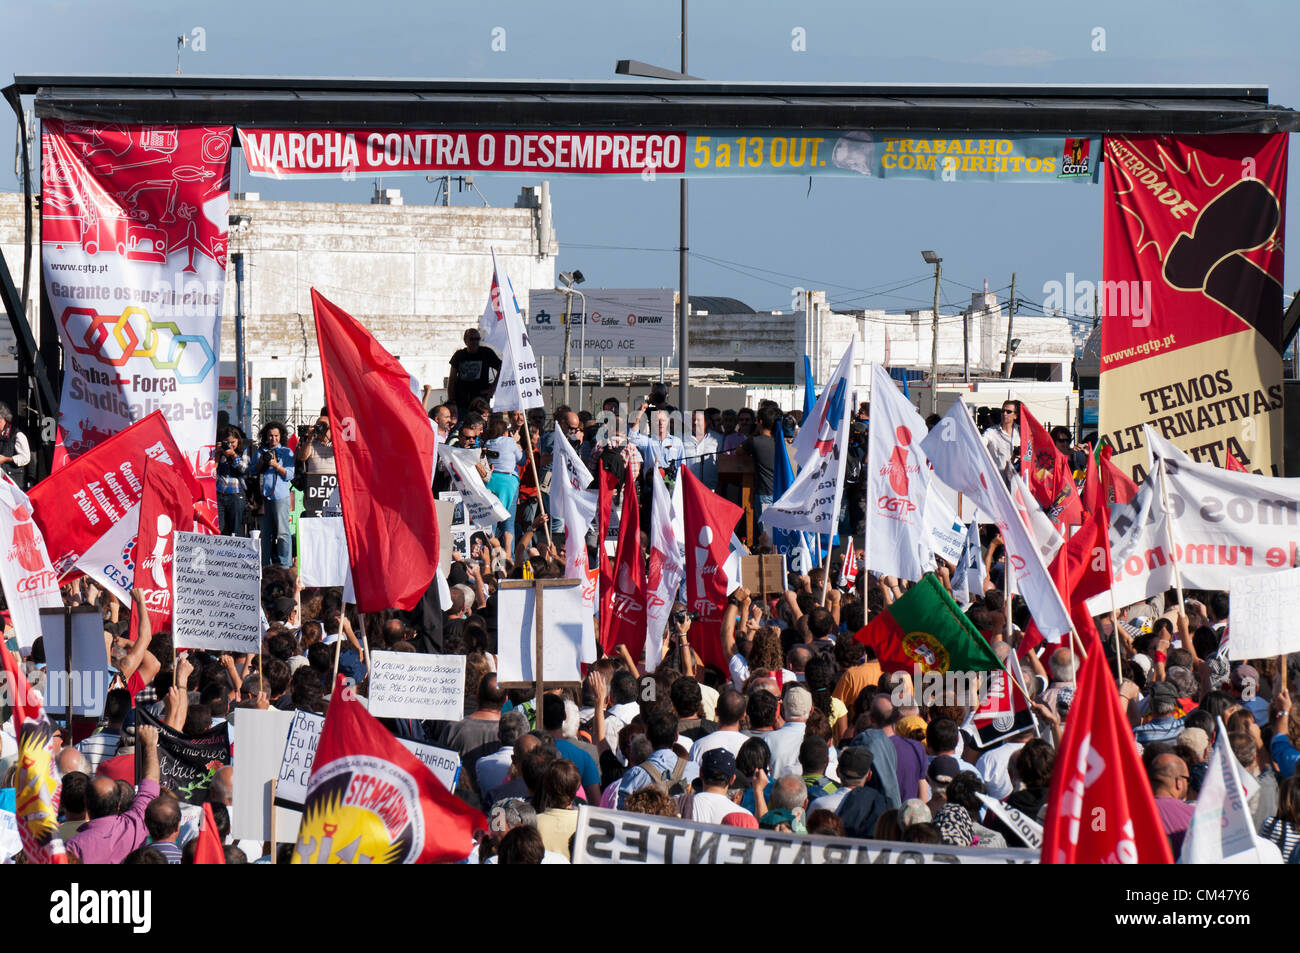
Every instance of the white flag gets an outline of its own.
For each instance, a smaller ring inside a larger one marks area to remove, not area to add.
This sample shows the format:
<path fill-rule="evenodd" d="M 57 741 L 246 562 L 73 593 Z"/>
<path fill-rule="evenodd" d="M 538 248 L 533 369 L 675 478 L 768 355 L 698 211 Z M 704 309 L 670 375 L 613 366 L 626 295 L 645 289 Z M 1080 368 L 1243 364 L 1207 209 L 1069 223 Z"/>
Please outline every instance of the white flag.
<path fill-rule="evenodd" d="M 509 280 L 500 268 L 493 248 L 491 252 L 493 268 L 489 297 L 480 321 L 482 343 L 491 348 L 499 355 L 503 355 L 507 340 L 507 312 L 512 310 L 515 315 L 520 314 L 516 298 Z"/>
<path fill-rule="evenodd" d="M 922 441 L 922 448 L 933 465 L 936 476 L 950 487 L 970 497 L 977 508 L 998 526 L 1009 555 L 1008 568 L 1015 574 L 1016 588 L 1022 594 L 1041 633 L 1050 641 L 1058 641 L 1072 629 L 1070 617 L 1053 583 L 1037 547 L 1015 505 L 998 469 L 994 466 L 963 401 L 959 396 L 945 416 Z"/>
<path fill-rule="evenodd" d="M 460 493 L 467 521 L 477 527 L 492 532 L 498 523 L 509 518 L 510 514 L 494 494 L 486 488 L 476 466 L 481 454 L 477 449 L 453 447 L 444 443 L 440 456 L 452 478 L 453 488 Z"/>
<path fill-rule="evenodd" d="M 550 503 L 553 511 L 563 519 L 563 498 L 570 489 L 577 491 L 588 489 L 593 481 L 593 476 L 576 451 L 569 442 L 558 421 L 555 425 L 553 444 L 552 477 L 550 489 Z"/>
<path fill-rule="evenodd" d="M 880 365 L 872 366 L 871 421 L 866 488 L 866 569 L 916 582 L 935 565 L 926 521 L 931 473 L 929 462 L 919 444 L 927 431 L 925 422 Z"/>
<path fill-rule="evenodd" d="M 58 577 L 51 565 L 42 533 L 32 517 L 32 504 L 20 488 L 6 475 L 0 474 L 0 539 L 3 543 L 3 556 L 0 560 L 0 578 L 21 652 L 26 655 L 34 641 L 41 633 L 39 610 L 43 608 L 58 608 L 63 605 L 59 590 Z"/>
<path fill-rule="evenodd" d="M 540 367 L 508 281 L 494 264 L 494 279 L 493 288 L 502 310 L 500 325 L 504 325 L 504 334 L 498 337 L 502 365 L 491 403 L 492 411 L 526 410 L 544 406 L 540 377 Z"/>
<path fill-rule="evenodd" d="M 851 411 L 850 384 L 856 346 L 856 335 L 850 342 L 839 364 L 814 408 L 811 420 L 805 422 L 795 446 L 795 454 L 807 453 L 795 461 L 801 468 L 787 491 L 778 499 L 763 508 L 761 522 L 770 527 L 792 530 L 802 530 L 830 535 L 837 531 L 842 497 Z"/>
<path fill-rule="evenodd" d="M 663 477 L 657 468 L 652 468 L 653 483 L 650 528 L 650 551 L 647 566 L 646 608 L 647 630 L 645 661 L 647 672 L 653 672 L 659 663 L 662 652 L 663 638 L 675 598 L 685 574 L 685 567 L 679 542 L 673 531 L 670 495 Z"/>
<path fill-rule="evenodd" d="M 1050 564 L 1064 542 L 1051 519 L 1033 496 L 1019 473 L 1012 473 L 1011 498 L 1024 523 L 1032 535 L 1036 546 L 1045 564 Z"/>
<path fill-rule="evenodd" d="M 952 589 L 954 597 L 959 604 L 966 608 L 974 600 L 982 597 L 984 593 L 984 569 L 980 544 L 979 527 L 977 521 L 973 521 L 965 527 L 965 542 L 957 563 L 952 582 Z"/>
<path fill-rule="evenodd" d="M 1258 782 L 1241 768 L 1231 749 L 1227 730 L 1220 718 L 1215 745 L 1195 806 L 1195 810 L 1185 836 L 1178 862 L 1182 864 L 1258 863 L 1282 863 L 1282 857 L 1274 844 L 1256 837 L 1252 815 L 1246 802 L 1259 788 Z"/>

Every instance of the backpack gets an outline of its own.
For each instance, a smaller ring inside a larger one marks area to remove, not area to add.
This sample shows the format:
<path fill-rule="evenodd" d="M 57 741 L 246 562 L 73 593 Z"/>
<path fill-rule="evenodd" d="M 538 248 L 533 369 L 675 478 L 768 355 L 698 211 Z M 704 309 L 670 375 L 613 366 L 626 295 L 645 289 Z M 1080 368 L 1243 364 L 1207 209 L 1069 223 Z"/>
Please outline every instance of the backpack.
<path fill-rule="evenodd" d="M 678 757 L 677 762 L 669 776 L 664 776 L 656 766 L 647 762 L 640 765 L 651 778 L 651 786 L 660 791 L 670 796 L 676 796 L 686 793 L 689 788 L 689 784 L 683 777 L 687 763 L 686 759 Z"/>

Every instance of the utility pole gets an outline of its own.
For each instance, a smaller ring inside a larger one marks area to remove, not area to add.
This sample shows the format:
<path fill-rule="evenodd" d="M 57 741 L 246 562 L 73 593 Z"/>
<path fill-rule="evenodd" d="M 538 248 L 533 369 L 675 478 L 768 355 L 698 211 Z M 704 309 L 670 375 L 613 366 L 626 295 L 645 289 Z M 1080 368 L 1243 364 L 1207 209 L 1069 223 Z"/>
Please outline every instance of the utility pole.
<path fill-rule="evenodd" d="M 942 259 L 933 250 L 922 250 L 922 256 L 925 263 L 935 265 L 935 280 L 933 302 L 932 325 L 931 383 L 930 406 L 931 413 L 938 413 L 938 406 L 937 388 L 938 382 L 937 374 L 938 364 L 939 320 L 939 306 L 940 284 L 942 271 L 941 266 Z"/>
<path fill-rule="evenodd" d="M 1002 375 L 1004 379 L 1010 379 L 1012 367 L 1012 334 L 1014 314 L 1016 305 L 1016 274 L 1013 272 L 1011 283 L 1005 356 Z"/>
<path fill-rule="evenodd" d="M 679 221 L 680 225 L 679 258 L 679 311 L 678 326 L 679 411 L 683 429 L 682 438 L 689 432 L 689 312 L 688 289 L 688 229 L 689 207 L 688 179 L 684 174 L 679 182 Z M 680 72 L 687 75 L 687 0 L 681 0 L 681 59 Z"/>

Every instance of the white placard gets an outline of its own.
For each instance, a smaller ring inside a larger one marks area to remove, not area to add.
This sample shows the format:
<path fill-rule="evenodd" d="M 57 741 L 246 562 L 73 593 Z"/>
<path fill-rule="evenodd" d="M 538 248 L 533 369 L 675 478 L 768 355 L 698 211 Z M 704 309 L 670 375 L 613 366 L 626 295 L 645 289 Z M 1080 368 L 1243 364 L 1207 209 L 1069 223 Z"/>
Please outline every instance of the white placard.
<path fill-rule="evenodd" d="M 543 599 L 543 675 L 546 683 L 580 681 L 583 633 L 582 612 L 586 612 L 581 584 L 569 586 L 547 586 Z M 497 595 L 498 651 L 498 677 L 501 682 L 534 682 L 535 678 L 533 662 L 536 633 L 534 619 L 535 589 L 501 588 Z"/>
<path fill-rule="evenodd" d="M 323 516 L 315 518 L 300 520 L 298 528 L 299 554 L 299 568 L 303 587 L 329 587 L 345 585 L 350 571 L 349 558 L 343 518 L 338 516 Z"/>
<path fill-rule="evenodd" d="M 233 712 L 234 795 L 230 818 L 232 835 L 238 839 L 269 841 L 271 826 L 271 781 L 280 769 L 286 738 L 296 713 L 272 708 L 264 710 L 240 708 Z M 301 811 L 276 806 L 276 838 L 279 843 L 295 841 L 301 820 Z"/>
<path fill-rule="evenodd" d="M 1230 660 L 1241 660 L 1270 658 L 1300 650 L 1300 629 L 1295 628 L 1295 620 L 1300 617 L 1300 569 L 1291 569 L 1269 574 L 1233 577 L 1229 588 L 1231 609 L 1228 652 Z"/>
<path fill-rule="evenodd" d="M 276 805 L 288 807 L 301 807 L 305 801 L 309 780 L 325 716 L 296 710 L 284 744 L 276 793 Z M 455 791 L 461 766 L 460 756 L 453 751 L 400 738 L 394 738 L 427 766 L 448 791 Z"/>
<path fill-rule="evenodd" d="M 109 670 L 104 638 L 104 627 L 101 615 L 96 611 L 77 611 L 72 613 L 71 652 L 71 666 L 65 658 L 65 613 L 61 610 L 42 610 L 40 614 L 41 634 L 46 657 L 45 708 L 53 714 L 61 714 L 66 711 L 70 700 L 73 715 L 98 718 L 102 713 L 112 674 Z"/>
<path fill-rule="evenodd" d="M 408 652 L 374 651 L 371 656 L 371 667 L 369 683 L 369 710 L 373 716 L 453 721 L 461 720 L 463 714 L 466 657 L 462 655 L 434 655 Z"/>
<path fill-rule="evenodd" d="M 261 555 L 257 539 L 176 532 L 173 571 L 173 640 L 176 647 L 211 649 L 241 653 L 257 653 L 261 642 L 260 607 Z"/>

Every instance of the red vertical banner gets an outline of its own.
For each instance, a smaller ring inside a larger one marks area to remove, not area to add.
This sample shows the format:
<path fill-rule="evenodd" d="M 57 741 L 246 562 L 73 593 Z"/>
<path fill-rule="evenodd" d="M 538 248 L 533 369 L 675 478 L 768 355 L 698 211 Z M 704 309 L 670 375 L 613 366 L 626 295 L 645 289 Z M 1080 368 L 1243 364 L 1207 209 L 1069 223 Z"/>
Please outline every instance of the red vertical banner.
<path fill-rule="evenodd" d="M 41 256 L 45 282 L 63 350 L 65 374 L 59 413 L 56 469 L 156 410 L 162 411 L 181 450 L 209 498 L 215 501 L 215 438 L 221 317 L 228 239 L 228 197 L 231 127 L 103 124 L 46 119 L 42 126 Z"/>
<path fill-rule="evenodd" d="M 1141 426 L 1147 424 L 1199 461 L 1222 466 L 1229 454 L 1251 470 L 1281 476 L 1282 434 L 1281 329 L 1287 135 L 1235 135 L 1110 137 L 1105 142 L 1107 193 L 1104 223 L 1100 429 L 1122 471 L 1140 482 L 1148 465 Z"/>
<path fill-rule="evenodd" d="M 741 580 L 730 578 L 727 569 L 732 532 L 742 512 L 741 508 L 712 492 L 686 468 L 682 468 L 678 475 L 683 482 L 682 493 L 686 559 L 686 579 L 688 608 L 699 615 L 697 637 L 692 630 L 692 642 L 704 663 L 727 673 L 728 661 L 721 642 L 721 623 L 730 594 L 739 586 Z"/>
<path fill-rule="evenodd" d="M 142 590 L 152 633 L 171 632 L 173 611 L 172 590 L 172 572 L 174 548 L 174 535 L 176 531 L 192 532 L 194 513 L 191 491 L 174 467 L 148 459 L 144 469 L 144 484 L 139 513 L 139 524 L 134 556 L 134 587 Z M 132 600 L 132 616 L 138 611 Z"/>

